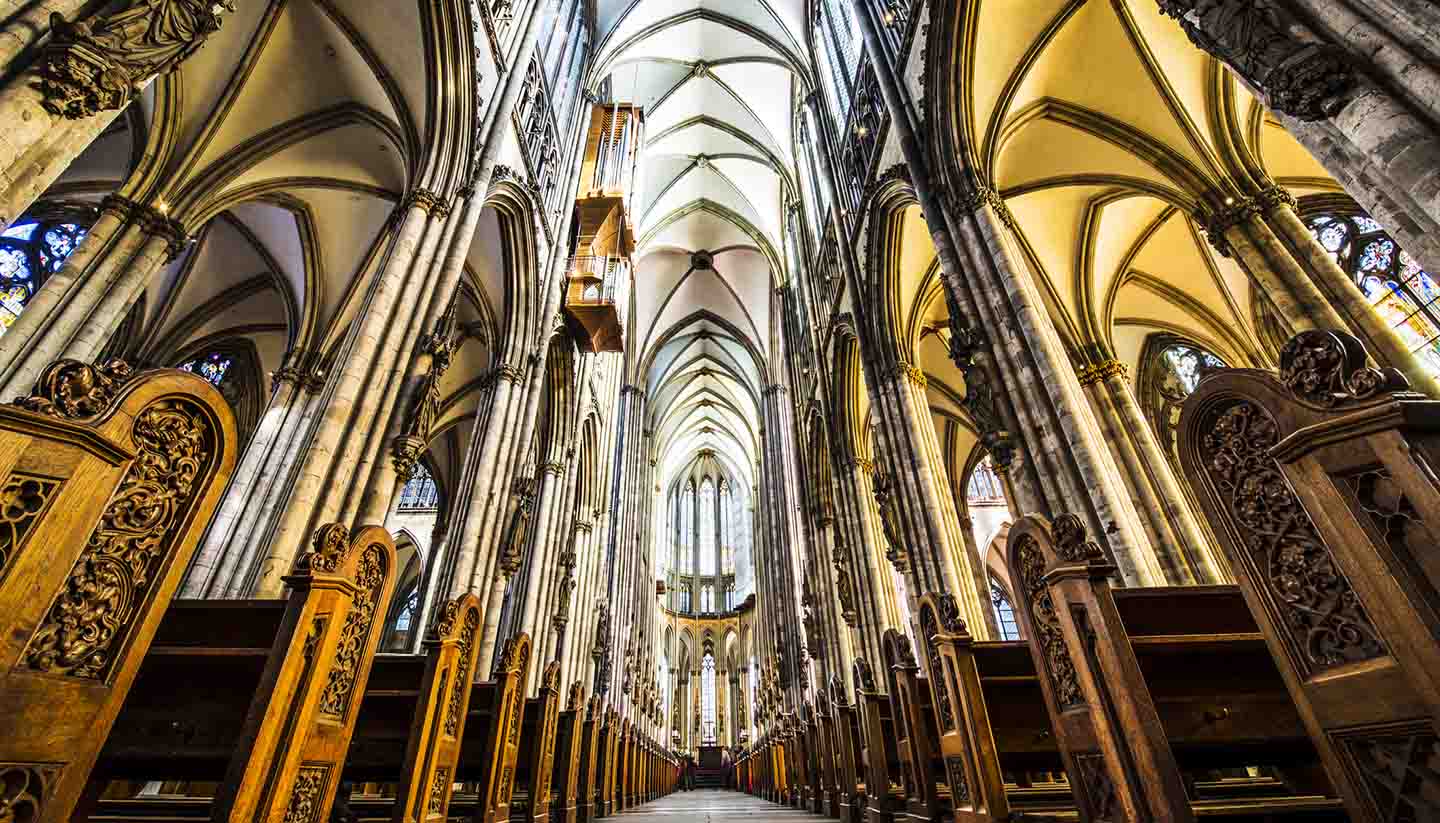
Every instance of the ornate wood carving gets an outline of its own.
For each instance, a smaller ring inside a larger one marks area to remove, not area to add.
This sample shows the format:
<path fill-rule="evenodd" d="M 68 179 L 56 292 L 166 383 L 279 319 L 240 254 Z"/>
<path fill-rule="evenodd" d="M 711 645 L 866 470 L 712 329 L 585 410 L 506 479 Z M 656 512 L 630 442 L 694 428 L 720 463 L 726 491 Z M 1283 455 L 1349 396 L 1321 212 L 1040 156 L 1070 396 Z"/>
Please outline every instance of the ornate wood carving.
<path fill-rule="evenodd" d="M 32 764 L 41 771 L 8 771 L 0 808 L 0 819 L 22 819 L 32 789 L 44 783 L 45 819 L 68 819 L 163 615 L 235 463 L 234 423 L 223 397 L 201 378 L 172 370 L 133 375 L 122 362 L 96 366 L 63 360 L 46 368 L 31 396 L 0 408 L 0 697 L 0 764 Z"/>
<path fill-rule="evenodd" d="M 1179 443 L 1183 470 L 1209 520 L 1328 773 L 1355 820 L 1378 823 L 1406 805 L 1388 794 L 1380 803 L 1365 764 L 1382 757 L 1395 768 L 1392 781 L 1414 781 L 1392 756 L 1394 736 L 1418 727 L 1431 734 L 1440 712 L 1440 576 L 1426 560 L 1437 541 L 1432 514 L 1440 509 L 1440 486 L 1433 469 L 1440 454 L 1440 404 L 1411 392 L 1393 371 L 1368 368 L 1363 347 L 1347 333 L 1309 330 L 1285 343 L 1278 374 L 1242 369 L 1225 370 L 1203 380 L 1182 408 Z"/>
<path fill-rule="evenodd" d="M 214 802 L 213 819 L 245 820 L 270 819 L 283 813 L 284 820 L 311 823 L 328 819 L 358 712 L 350 711 L 355 695 L 363 694 L 380 635 L 372 627 L 375 604 L 388 602 L 395 583 L 395 548 L 389 533 L 378 527 L 365 527 L 352 534 L 342 526 L 332 524 L 316 530 L 310 550 L 297 559 L 285 581 L 292 591 L 261 682 L 275 685 L 254 695 L 242 734 Z"/>
<path fill-rule="evenodd" d="M 415 823 L 444 820 L 449 806 L 452 781 L 449 777 L 456 773 L 469 703 L 477 667 L 476 637 L 481 623 L 479 599 L 472 593 L 446 602 L 440 607 L 436 623 L 425 642 L 427 658 L 408 741 L 398 789 L 394 823 Z"/>
<path fill-rule="evenodd" d="M 1038 545 L 1033 538 L 1027 538 L 1018 543 L 1019 582 L 1032 610 L 1035 635 L 1044 649 L 1044 667 L 1054 688 L 1057 700 L 1062 707 L 1084 704 L 1085 700 L 1078 681 L 1074 664 L 1066 647 L 1049 590 L 1044 581 L 1045 563 Z"/>
<path fill-rule="evenodd" d="M 1241 401 L 1217 411 L 1210 420 L 1210 434 L 1201 441 L 1201 454 L 1211 481 L 1226 505 L 1229 517 L 1239 530 L 1258 584 L 1264 587 L 1264 598 L 1279 613 L 1298 661 L 1307 674 L 1346 664 L 1370 659 L 1388 653 L 1365 609 L 1319 534 L 1269 451 L 1279 439 L 1274 419 L 1255 404 Z"/>

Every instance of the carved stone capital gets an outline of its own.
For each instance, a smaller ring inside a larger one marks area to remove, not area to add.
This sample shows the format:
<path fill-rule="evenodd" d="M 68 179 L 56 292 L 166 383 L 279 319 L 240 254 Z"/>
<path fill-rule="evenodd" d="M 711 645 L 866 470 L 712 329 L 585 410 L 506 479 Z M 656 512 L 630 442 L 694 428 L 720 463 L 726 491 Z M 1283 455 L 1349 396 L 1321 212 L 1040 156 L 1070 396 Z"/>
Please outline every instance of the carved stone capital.
<path fill-rule="evenodd" d="M 426 448 L 426 441 L 416 436 L 402 436 L 396 438 L 392 444 L 392 461 L 398 476 L 402 482 L 408 482 L 414 478 L 418 468 L 420 458 Z"/>
<path fill-rule="evenodd" d="M 411 191 L 407 196 L 404 202 L 404 210 L 418 208 L 432 215 L 443 203 L 441 196 L 430 190 L 422 188 L 418 188 Z"/>
<path fill-rule="evenodd" d="M 1122 362 L 1114 358 L 1087 365 L 1077 371 L 1077 377 L 1082 387 L 1087 387 L 1104 381 L 1112 377 L 1118 377 L 1125 378 L 1128 374 L 1128 367 Z"/>
<path fill-rule="evenodd" d="M 1221 60 L 1265 96 L 1265 102 L 1273 111 L 1305 121 L 1316 121 L 1334 117 L 1352 100 L 1360 85 L 1360 77 L 1345 52 L 1337 46 L 1307 38 L 1302 25 L 1276 0 L 1158 0 L 1161 12 L 1177 20 L 1193 44 Z"/>

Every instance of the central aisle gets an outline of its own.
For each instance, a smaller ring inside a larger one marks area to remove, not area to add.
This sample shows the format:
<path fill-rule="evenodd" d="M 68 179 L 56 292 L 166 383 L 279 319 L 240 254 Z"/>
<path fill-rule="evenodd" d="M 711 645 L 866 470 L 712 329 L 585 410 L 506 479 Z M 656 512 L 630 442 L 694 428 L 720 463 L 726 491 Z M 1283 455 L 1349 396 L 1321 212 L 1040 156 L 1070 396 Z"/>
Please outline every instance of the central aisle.
<path fill-rule="evenodd" d="M 772 821 L 793 821 L 809 816 L 805 812 L 780 806 L 740 792 L 712 789 L 687 792 L 677 792 L 622 814 L 624 821 L 653 821 L 657 823 L 719 823 L 723 821 L 741 820 L 753 823 L 768 823 Z"/>

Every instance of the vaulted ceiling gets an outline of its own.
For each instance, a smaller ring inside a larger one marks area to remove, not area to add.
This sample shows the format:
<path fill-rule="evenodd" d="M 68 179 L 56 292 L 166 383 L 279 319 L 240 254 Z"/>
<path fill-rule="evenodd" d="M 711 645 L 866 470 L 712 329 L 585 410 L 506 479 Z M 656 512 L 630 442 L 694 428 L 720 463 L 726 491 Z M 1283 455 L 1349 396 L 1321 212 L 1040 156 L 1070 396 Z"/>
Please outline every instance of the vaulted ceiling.
<path fill-rule="evenodd" d="M 748 485 L 756 482 L 760 448 L 760 412 L 764 389 L 773 382 L 774 287 L 784 280 L 782 242 L 784 193 L 794 190 L 793 110 L 808 70 L 803 35 L 805 0 L 598 0 L 595 87 L 607 82 L 614 99 L 644 106 L 647 134 L 641 161 L 641 187 L 633 210 L 637 225 L 636 284 L 632 322 L 633 366 L 648 392 L 650 425 L 662 489 L 702 450 L 713 450 L 728 471 Z"/>

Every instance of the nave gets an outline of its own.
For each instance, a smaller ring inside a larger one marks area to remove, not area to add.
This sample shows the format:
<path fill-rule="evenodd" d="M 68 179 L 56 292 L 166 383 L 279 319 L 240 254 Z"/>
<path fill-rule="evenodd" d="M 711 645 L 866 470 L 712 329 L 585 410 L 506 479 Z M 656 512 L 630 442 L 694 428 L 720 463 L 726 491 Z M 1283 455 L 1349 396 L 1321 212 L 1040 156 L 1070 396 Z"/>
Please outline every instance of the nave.
<path fill-rule="evenodd" d="M 715 789 L 698 789 L 693 791 L 679 791 L 633 812 L 624 814 L 621 819 L 638 823 L 719 823 L 731 821 L 746 821 L 753 823 L 799 823 L 807 817 L 804 812 L 775 805 L 756 797 L 734 791 Z"/>
<path fill-rule="evenodd" d="M 584 823 L 613 815 L 825 817 L 851 823 L 1193 823 L 1440 823 L 1440 47 L 1440 7 L 1432 0 L 0 0 L 0 823 Z M 730 773 L 744 791 L 675 796 L 683 775 L 713 786 Z"/>

